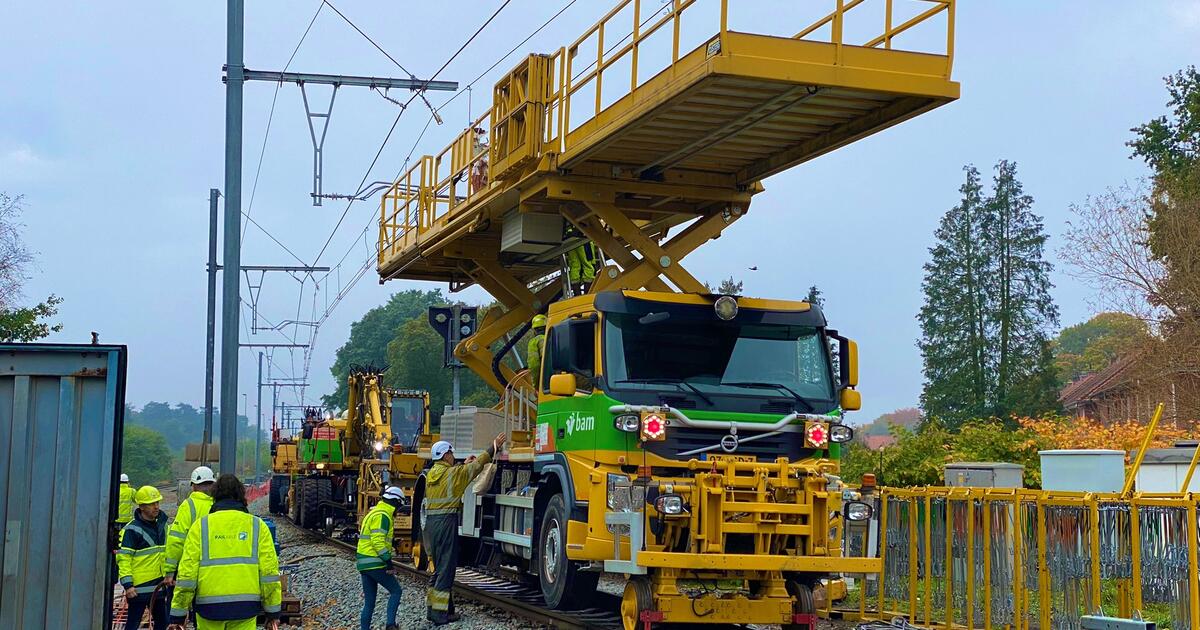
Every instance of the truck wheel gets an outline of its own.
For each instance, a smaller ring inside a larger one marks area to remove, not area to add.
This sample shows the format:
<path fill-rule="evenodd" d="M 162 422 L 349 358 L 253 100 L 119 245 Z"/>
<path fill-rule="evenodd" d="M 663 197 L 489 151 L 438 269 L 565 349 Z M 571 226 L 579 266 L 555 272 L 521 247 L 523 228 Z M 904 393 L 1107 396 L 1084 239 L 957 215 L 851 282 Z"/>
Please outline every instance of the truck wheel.
<path fill-rule="evenodd" d="M 283 488 L 283 477 L 274 474 L 270 479 L 268 505 L 269 503 L 269 514 L 278 515 L 283 513 L 283 499 L 281 491 Z"/>
<path fill-rule="evenodd" d="M 301 527 L 308 529 L 317 529 L 321 524 L 319 520 L 320 508 L 318 501 L 318 490 L 320 479 L 312 478 L 307 478 L 302 480 L 301 486 L 302 490 L 301 497 Z"/>
<path fill-rule="evenodd" d="M 620 609 L 623 628 L 625 630 L 642 630 L 645 626 L 641 620 L 641 612 L 651 611 L 653 603 L 651 587 L 648 579 L 641 577 L 634 577 L 627 581 L 622 598 Z"/>
<path fill-rule="evenodd" d="M 302 479 L 297 479 L 291 484 L 289 494 L 289 502 L 288 506 L 291 520 L 296 526 L 301 526 L 301 517 L 302 513 L 301 509 L 303 481 Z"/>
<path fill-rule="evenodd" d="M 793 598 L 793 614 L 816 614 L 816 608 L 812 588 L 809 584 L 798 581 L 794 579 L 789 579 L 786 583 L 786 588 L 788 592 Z M 783 630 L 815 630 L 815 626 L 811 628 L 806 624 L 782 624 Z"/>
<path fill-rule="evenodd" d="M 567 529 L 567 514 L 562 494 L 556 494 L 550 498 L 542 518 L 538 546 L 538 576 L 544 600 L 549 609 L 562 609 L 575 607 L 595 592 L 600 573 L 579 571 L 579 563 L 568 560 L 566 553 Z"/>

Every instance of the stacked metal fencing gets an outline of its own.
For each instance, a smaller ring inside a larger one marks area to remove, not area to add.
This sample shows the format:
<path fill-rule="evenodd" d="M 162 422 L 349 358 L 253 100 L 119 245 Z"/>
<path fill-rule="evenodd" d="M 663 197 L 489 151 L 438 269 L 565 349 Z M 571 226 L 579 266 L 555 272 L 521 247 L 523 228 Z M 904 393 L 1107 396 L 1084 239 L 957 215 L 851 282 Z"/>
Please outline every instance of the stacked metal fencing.
<path fill-rule="evenodd" d="M 878 495 L 877 549 L 884 569 L 878 581 L 867 579 L 860 590 L 859 611 L 864 619 L 889 620 L 900 615 L 921 626 L 949 628 L 1079 629 L 1081 616 L 1099 613 L 1126 618 L 1151 610 L 1168 618 L 1171 629 L 1196 629 L 1200 613 L 1197 506 L 1200 495 L 1133 495 L 1130 499 L 1108 494 L 1058 493 L 1028 490 L 956 488 L 919 488 L 915 489 L 882 489 Z M 861 539 L 846 547 L 852 555 L 868 546 Z"/>

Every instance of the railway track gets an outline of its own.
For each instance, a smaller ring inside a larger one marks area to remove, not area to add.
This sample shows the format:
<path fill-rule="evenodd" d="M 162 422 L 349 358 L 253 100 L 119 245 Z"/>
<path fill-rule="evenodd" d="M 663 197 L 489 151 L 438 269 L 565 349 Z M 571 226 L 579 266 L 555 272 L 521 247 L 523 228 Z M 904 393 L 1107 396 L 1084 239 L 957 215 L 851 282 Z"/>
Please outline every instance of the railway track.
<path fill-rule="evenodd" d="M 618 630 L 622 628 L 619 610 L 620 598 L 609 593 L 597 592 L 594 607 L 570 611 L 547 610 L 539 590 L 504 578 L 461 567 L 457 571 L 454 589 L 455 596 L 504 611 L 541 626 L 564 630 Z M 285 519 L 312 539 L 354 552 L 355 545 L 314 531 L 301 528 L 286 517 L 276 515 L 275 519 Z M 429 574 L 405 563 L 393 561 L 393 568 L 417 579 L 428 580 Z"/>

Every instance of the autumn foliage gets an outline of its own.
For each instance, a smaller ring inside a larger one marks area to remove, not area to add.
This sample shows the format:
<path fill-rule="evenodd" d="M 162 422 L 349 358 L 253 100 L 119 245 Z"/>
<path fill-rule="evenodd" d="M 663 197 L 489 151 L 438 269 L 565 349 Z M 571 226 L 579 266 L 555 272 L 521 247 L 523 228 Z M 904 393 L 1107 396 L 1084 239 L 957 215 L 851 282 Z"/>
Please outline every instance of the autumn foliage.
<path fill-rule="evenodd" d="M 1015 430 L 994 419 L 975 420 L 964 423 L 956 433 L 935 422 L 925 422 L 915 430 L 893 425 L 892 434 L 896 439 L 895 444 L 873 452 L 858 444 L 852 445 L 843 462 L 843 477 L 854 482 L 864 473 L 874 473 L 882 485 L 901 487 L 943 484 L 942 471 L 946 464 L 958 462 L 1010 462 L 1025 466 L 1025 486 L 1036 488 L 1041 484 L 1039 451 L 1058 449 L 1110 449 L 1136 452 L 1145 436 L 1147 424 L 1134 419 L 1107 424 L 1084 418 L 1049 416 L 1040 418 L 1017 418 Z M 1150 444 L 1150 448 L 1167 448 L 1179 440 L 1200 437 L 1200 427 L 1160 422 Z"/>

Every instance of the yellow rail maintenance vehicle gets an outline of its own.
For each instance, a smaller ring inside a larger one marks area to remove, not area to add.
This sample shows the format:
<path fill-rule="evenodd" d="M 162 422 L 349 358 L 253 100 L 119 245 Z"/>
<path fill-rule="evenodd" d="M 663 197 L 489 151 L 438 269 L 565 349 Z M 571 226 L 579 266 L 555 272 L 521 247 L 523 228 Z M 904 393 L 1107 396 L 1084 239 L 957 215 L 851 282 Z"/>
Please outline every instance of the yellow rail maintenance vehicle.
<path fill-rule="evenodd" d="M 305 528 L 322 530 L 332 536 L 338 529 L 343 536 L 357 536 L 357 521 L 378 501 L 383 487 L 390 484 L 412 489 L 424 462 L 416 453 L 423 443 L 427 450 L 432 437 L 429 433 L 428 393 L 421 390 L 398 390 L 381 387 L 379 370 L 354 367 L 348 377 L 349 395 L 347 407 L 341 417 L 323 416 L 318 408 L 308 409 L 298 435 L 278 439 L 274 447 L 272 488 L 279 487 L 282 500 L 271 504 L 273 512 L 289 515 L 294 522 Z M 407 553 L 412 518 L 402 515 L 396 519 L 396 528 L 404 542 L 398 551 Z"/>
<path fill-rule="evenodd" d="M 831 0 L 827 13 L 788 30 L 790 16 L 820 3 L 795 3 L 765 11 L 749 3 L 623 0 L 576 41 L 548 55 L 530 55 L 496 83 L 491 107 L 439 154 L 421 157 L 381 199 L 379 279 L 441 280 L 458 290 L 477 284 L 497 298 L 477 330 L 455 346 L 454 355 L 503 395 L 497 410 L 479 410 L 479 422 L 441 423 L 443 439 L 480 441 L 463 431 L 499 414 L 511 437 L 489 489 L 465 491 L 459 557 L 467 564 L 514 567 L 538 581 L 547 607 L 569 607 L 587 599 L 602 572 L 628 575 L 620 614 L 627 630 L 660 623 L 773 623 L 789 628 L 812 627 L 817 581 L 842 574 L 880 573 L 879 559 L 841 557 L 843 522 L 869 518 L 868 505 L 843 501 L 838 443 L 853 436 L 841 414 L 859 408 L 856 345 L 828 327 L 819 307 L 801 302 L 714 294 L 680 264 L 683 258 L 746 217 L 763 179 L 954 100 L 960 88 L 951 78 L 955 0 L 918 0 L 918 12 L 901 15 L 888 0 Z M 531 376 L 502 360 L 536 313 L 548 317 L 540 373 Z M 564 270 L 563 259 L 589 241 L 603 252 L 595 279 L 580 284 Z"/>

